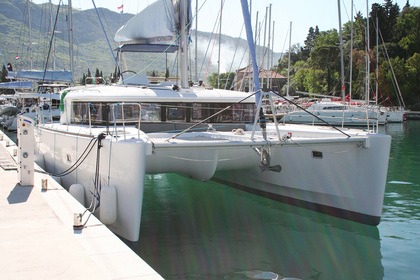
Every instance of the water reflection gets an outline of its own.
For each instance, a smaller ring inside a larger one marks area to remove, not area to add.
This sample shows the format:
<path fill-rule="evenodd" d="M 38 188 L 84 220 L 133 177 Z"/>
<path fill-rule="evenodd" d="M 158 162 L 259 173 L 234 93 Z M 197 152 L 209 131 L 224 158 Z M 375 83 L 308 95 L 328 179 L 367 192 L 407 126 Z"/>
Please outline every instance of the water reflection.
<path fill-rule="evenodd" d="M 265 275 L 278 274 L 280 279 L 286 277 L 294 277 L 304 279 L 382 279 L 384 272 L 381 261 L 379 233 L 377 228 L 343 220 L 287 205 L 233 189 L 213 182 L 202 183 L 174 175 L 157 175 L 148 177 L 145 189 L 140 241 L 134 245 L 134 250 L 166 279 L 256 279 L 249 277 L 256 271 L 261 271 Z"/>
<path fill-rule="evenodd" d="M 387 124 L 384 128 L 386 133 L 392 136 L 392 144 L 389 163 L 388 174 L 382 221 L 392 220 L 397 221 L 420 220 L 420 175 L 416 167 L 420 165 L 420 153 L 419 155 L 420 143 L 418 140 L 420 136 L 420 122 L 413 121 L 397 124 Z"/>

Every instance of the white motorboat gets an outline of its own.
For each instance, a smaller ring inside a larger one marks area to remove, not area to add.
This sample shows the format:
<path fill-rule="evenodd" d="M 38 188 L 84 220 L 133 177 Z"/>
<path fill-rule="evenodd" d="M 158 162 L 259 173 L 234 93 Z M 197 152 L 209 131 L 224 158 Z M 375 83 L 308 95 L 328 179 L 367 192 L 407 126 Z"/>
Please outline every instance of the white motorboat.
<path fill-rule="evenodd" d="M 39 124 L 35 129 L 37 159 L 52 174 L 61 177 L 62 184 L 117 234 L 129 240 L 135 241 L 139 238 L 144 181 L 145 174 L 175 172 L 201 181 L 214 180 L 254 193 L 351 220 L 376 226 L 380 221 L 387 174 L 391 137 L 371 131 L 287 124 L 266 123 L 262 114 L 258 114 L 261 104 L 259 90 L 254 94 L 193 86 L 189 87 L 185 80 L 181 82 L 181 87 L 164 85 L 149 86 L 143 78 L 142 85 L 128 83 L 77 87 L 66 89 L 62 94 L 62 115 L 59 123 Z M 181 45 L 188 40 L 182 31 Z M 248 35 L 249 45 L 253 49 L 252 35 Z M 181 56 L 186 56 L 186 48 L 180 48 Z M 185 12 L 187 2 L 181 2 Z M 251 24 L 246 20 L 248 33 Z M 186 27 L 181 20 L 181 31 Z"/>
<path fill-rule="evenodd" d="M 314 103 L 304 110 L 295 110 L 284 115 L 284 121 L 287 123 L 311 124 L 355 126 L 373 126 L 378 124 L 381 125 L 385 124 L 387 120 L 385 112 L 379 110 L 379 108 L 364 106 L 349 105 L 338 102 L 328 101 L 320 101 L 315 103 Z"/>
<path fill-rule="evenodd" d="M 401 123 L 405 121 L 406 121 L 408 111 L 405 109 L 401 107 L 385 107 L 385 109 L 388 124 L 389 123 Z"/>
<path fill-rule="evenodd" d="M 3 121 L 3 126 L 9 131 L 17 131 L 18 117 L 20 115 L 26 116 L 40 123 L 50 122 L 60 119 L 60 111 L 58 108 L 60 97 L 59 93 L 44 93 L 22 92 L 17 92 L 13 97 L 19 105 L 19 111 L 15 115 L 11 116 Z"/>

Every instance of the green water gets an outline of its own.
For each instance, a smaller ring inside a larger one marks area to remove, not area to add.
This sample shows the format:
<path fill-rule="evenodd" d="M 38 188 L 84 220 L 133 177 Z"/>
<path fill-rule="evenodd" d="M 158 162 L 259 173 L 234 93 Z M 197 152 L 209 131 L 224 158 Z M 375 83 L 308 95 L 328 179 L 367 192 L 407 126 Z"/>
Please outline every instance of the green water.
<path fill-rule="evenodd" d="M 147 176 L 145 189 L 140 241 L 131 245 L 136 252 L 166 279 L 255 279 L 257 274 L 268 280 L 271 272 L 283 277 L 294 277 L 302 279 L 416 279 L 420 272 L 420 122 L 410 121 L 404 124 L 391 124 L 384 127 L 382 131 L 393 136 L 393 140 L 382 221 L 378 227 L 366 226 L 287 205 L 250 194 L 212 182 L 202 183 L 174 175 L 163 175 Z"/>
<path fill-rule="evenodd" d="M 366 226 L 276 202 L 212 182 L 201 183 L 175 175 L 163 175 L 147 176 L 145 189 L 140 241 L 128 244 L 147 262 L 166 279 L 269 279 L 275 272 L 280 278 L 287 277 L 307 279 L 419 279 L 420 269 L 420 121 L 409 121 L 403 124 L 389 124 L 382 128 L 382 132 L 392 135 L 392 144 L 382 221 L 378 227 Z"/>

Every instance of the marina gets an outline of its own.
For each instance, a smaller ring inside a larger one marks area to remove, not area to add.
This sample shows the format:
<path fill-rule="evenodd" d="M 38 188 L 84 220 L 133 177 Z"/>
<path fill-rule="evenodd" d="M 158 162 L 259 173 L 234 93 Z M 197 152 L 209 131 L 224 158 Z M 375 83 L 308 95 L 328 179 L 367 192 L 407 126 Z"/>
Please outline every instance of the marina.
<path fill-rule="evenodd" d="M 87 222 L 83 230 L 74 230 L 74 214 L 85 211 L 83 207 L 53 179 L 36 166 L 34 177 L 34 186 L 20 186 L 18 176 L 15 152 L 17 148 L 13 140 L 0 131 L 0 156 L 1 160 L 0 177 L 0 213 L 2 237 L 0 241 L 1 278 L 6 279 L 119 279 L 125 278 L 136 279 L 163 279 L 160 275 L 138 256 L 105 226 L 92 215 Z"/>
<path fill-rule="evenodd" d="M 253 69 L 255 91 L 251 93 L 210 88 L 188 82 L 188 15 L 192 12 L 188 1 L 182 1 L 178 4 L 158 0 L 131 19 L 117 31 L 114 40 L 121 43 L 119 51 L 137 52 L 150 48 L 149 41 L 159 35 L 170 41 L 154 44 L 153 48 L 166 51 L 172 45 L 171 40 L 179 34 L 178 51 L 180 58 L 180 85 L 174 85 L 166 83 L 150 84 L 146 75 L 128 70 L 122 72 L 115 83 L 110 85 L 90 85 L 69 87 L 61 93 L 60 106 L 61 115 L 59 122 L 38 123 L 34 129 L 35 147 L 35 161 L 52 174 L 61 178 L 63 186 L 77 198 L 79 202 L 97 215 L 116 234 L 131 241 L 139 241 L 139 236 L 144 190 L 145 174 L 175 173 L 201 181 L 213 180 L 237 188 L 284 202 L 368 225 L 378 225 L 381 214 L 391 140 L 389 136 L 377 132 L 378 126 L 368 126 L 368 130 L 304 125 L 281 124 L 274 117 L 274 122 L 267 122 L 262 107 L 263 94 L 261 89 L 249 11 L 247 1 L 241 1 L 242 10 Z M 150 27 L 138 23 L 162 10 L 167 13 L 163 20 L 169 24 L 150 34 Z M 172 124 L 184 126 L 184 130 L 168 130 L 164 127 Z M 172 29 L 166 30 L 172 21 L 181 23 Z M 305 170 L 306 175 L 301 177 L 300 170 Z"/>
<path fill-rule="evenodd" d="M 289 68 L 287 83 L 274 87 L 269 77 L 261 77 L 257 51 L 257 29 L 253 30 L 248 0 L 240 0 L 249 60 L 245 90 L 229 88 L 220 84 L 221 74 L 206 78 L 205 84 L 196 76 L 193 81 L 191 64 L 192 0 L 157 0 L 129 19 L 114 34 L 115 48 L 107 41 L 115 63 L 114 73 L 104 78 L 98 68 L 93 79 L 89 69 L 78 84 L 74 79 L 72 4 L 69 0 L 67 12 L 70 65 L 69 83 L 58 84 L 57 90 L 46 89 L 44 80 L 22 96 L 12 79 L 36 80 L 48 73 L 47 68 L 25 78 L 9 63 L 3 72 L 13 85 L 3 83 L 12 97 L 2 100 L 2 125 L 5 132 L 0 134 L 1 209 L 2 227 L 6 237 L 1 242 L 5 278 L 34 278 L 95 279 L 278 279 L 284 280 L 323 279 L 387 279 L 412 278 L 418 275 L 418 224 L 419 149 L 420 123 L 414 120 L 417 112 L 409 113 L 402 94 L 397 84 L 399 106 L 385 106 L 378 101 L 379 83 L 376 79 L 376 94 L 371 86 L 370 32 L 366 32 L 364 89 L 356 94 L 364 97 L 365 102 L 351 102 L 353 62 L 350 62 L 350 83 L 346 83 L 343 40 L 340 5 L 338 0 L 339 27 L 340 61 L 341 74 L 328 68 L 327 87 L 318 89 L 329 94 L 324 99 L 289 97 Z M 156 79 L 156 71 L 146 72 L 127 62 L 144 55 L 157 63 L 154 57 L 165 55 L 166 71 L 164 79 Z M 172 75 L 168 67 L 168 54 L 176 53 Z M 377 21 L 376 25 L 377 57 L 379 50 L 379 29 Z M 322 42 L 323 34 L 318 32 L 311 40 Z M 316 45 L 304 55 L 312 57 L 318 49 Z M 312 93 L 314 85 L 304 83 L 293 89 L 309 87 Z M 341 98 L 331 97 L 337 93 L 341 89 Z M 411 12 L 408 1 L 404 12 Z M 304 77 L 315 74 L 309 70 Z M 334 33 L 330 40 L 339 39 Z M 342 79 L 332 82 L 334 76 Z M 370 31 L 368 19 L 366 29 Z"/>
<path fill-rule="evenodd" d="M 401 124 L 386 124 L 381 131 L 393 137 L 381 224 L 376 227 L 363 225 L 271 200 L 213 182 L 200 182 L 173 174 L 146 175 L 140 241 L 132 242 L 122 239 L 127 245 L 165 279 L 250 279 L 258 273 L 271 272 L 286 277 L 329 279 L 414 279 L 420 272 L 417 264 L 420 260 L 418 253 L 420 241 L 419 192 L 420 180 L 418 169 L 420 162 L 419 149 L 420 121 L 408 121 Z M 16 223 L 3 224 L 3 232 L 15 230 L 13 236 L 4 240 L 10 243 L 9 248 L 25 248 L 32 251 L 31 247 L 20 246 L 15 236 L 19 233 L 29 238 Z M 69 225 L 63 229 L 65 235 L 72 231 L 72 213 L 68 213 Z M 12 271 L 19 263 L 22 268 L 22 258 L 16 263 L 10 264 L 5 272 Z M 6 173 L 0 167 L 2 190 Z M 9 191 L 2 191 L 3 202 L 9 195 Z M 98 248 L 109 245 L 98 240 Z M 39 259 L 39 251 L 34 252 L 33 259 Z M 11 258 L 9 253 L 2 256 L 9 262 Z M 46 255 L 51 252 L 46 247 L 42 249 Z M 31 272 L 33 276 L 34 263 L 30 263 Z M 39 230 L 39 223 L 35 223 L 34 230 Z M 16 133 L 7 133 L 12 139 Z M 32 211 L 34 205 L 28 205 Z"/>

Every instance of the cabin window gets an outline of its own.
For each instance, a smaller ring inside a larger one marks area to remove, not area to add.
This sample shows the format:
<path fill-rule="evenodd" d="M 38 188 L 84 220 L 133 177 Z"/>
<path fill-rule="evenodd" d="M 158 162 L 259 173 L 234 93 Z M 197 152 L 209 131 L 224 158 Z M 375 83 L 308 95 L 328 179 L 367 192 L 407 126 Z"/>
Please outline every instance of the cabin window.
<path fill-rule="evenodd" d="M 175 103 L 177 104 L 173 104 L 167 105 L 166 112 L 166 120 L 169 121 L 185 121 L 186 117 L 186 107 L 184 103 Z"/>
<path fill-rule="evenodd" d="M 254 104 L 235 104 L 232 111 L 233 115 L 233 121 L 236 122 L 251 122 L 253 121 L 256 109 Z"/>
<path fill-rule="evenodd" d="M 343 106 L 330 106 L 326 107 L 321 108 L 324 110 L 343 110 Z"/>
<path fill-rule="evenodd" d="M 89 124 L 89 114 L 91 119 L 90 123 L 94 125 L 111 125 L 115 123 L 120 124 L 124 122 L 129 123 L 138 122 L 140 114 L 142 122 L 163 122 L 167 121 L 184 122 L 199 122 L 206 119 L 220 111 L 222 112 L 210 118 L 207 122 L 214 123 L 224 123 L 231 122 L 248 123 L 253 121 L 255 110 L 255 104 L 235 104 L 227 110 L 221 111 L 232 104 L 229 103 L 161 103 L 141 103 L 141 113 L 138 104 L 123 104 L 100 102 L 72 102 L 72 118 L 70 122 L 80 124 Z"/>
<path fill-rule="evenodd" d="M 141 106 L 141 120 L 147 122 L 160 122 L 161 120 L 161 105 L 156 103 L 142 103 Z"/>
<path fill-rule="evenodd" d="M 253 116 L 254 116 L 255 106 L 254 104 L 235 104 L 230 108 L 211 118 L 208 122 L 216 123 L 231 122 L 252 122 Z M 195 122 L 201 121 L 222 110 L 228 107 L 231 103 L 219 103 L 215 104 L 209 103 L 195 103 L 191 106 L 193 106 L 192 121 Z"/>
<path fill-rule="evenodd" d="M 136 123 L 139 121 L 140 107 L 136 104 L 122 104 L 110 103 L 88 102 L 74 102 L 72 107 L 73 109 L 73 116 L 70 123 L 85 124 L 89 124 L 89 113 L 90 115 L 91 124 L 96 125 L 111 125 L 115 123 L 119 124 L 123 122 L 128 123 Z"/>

